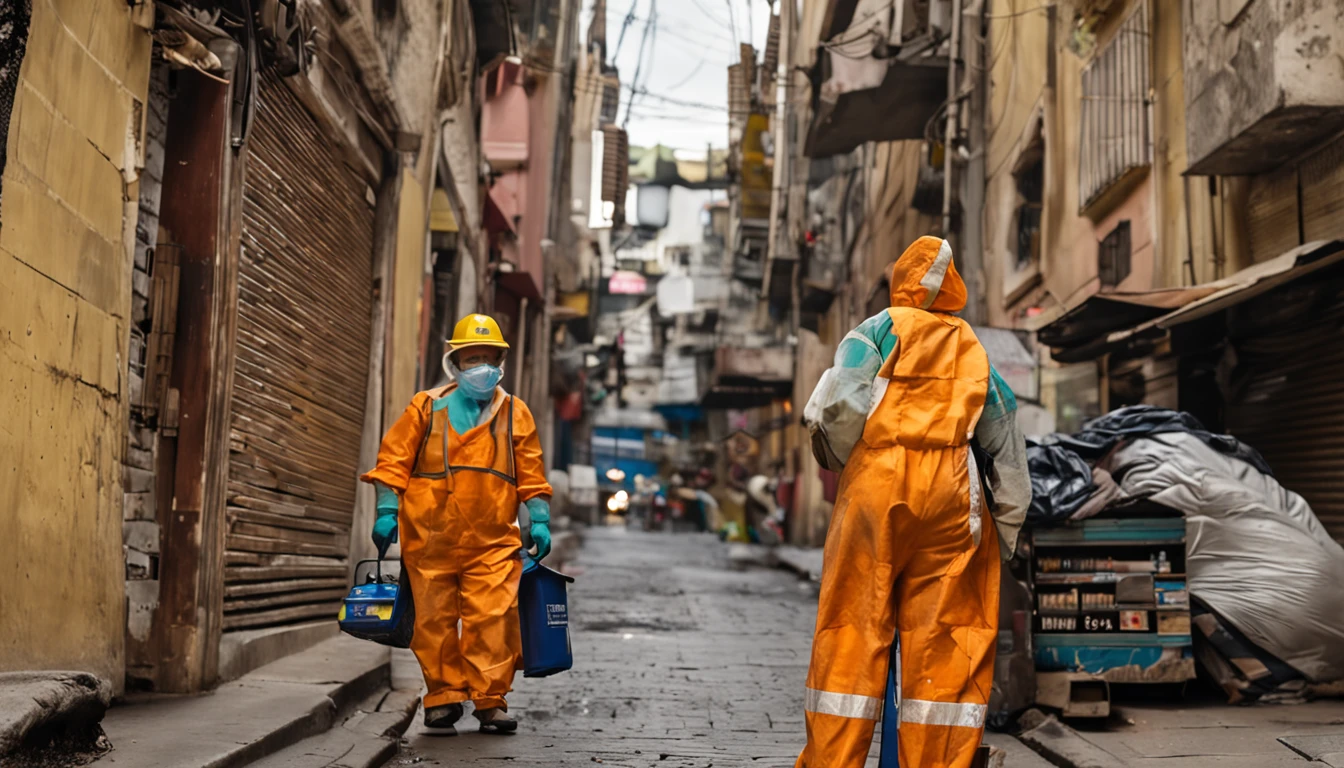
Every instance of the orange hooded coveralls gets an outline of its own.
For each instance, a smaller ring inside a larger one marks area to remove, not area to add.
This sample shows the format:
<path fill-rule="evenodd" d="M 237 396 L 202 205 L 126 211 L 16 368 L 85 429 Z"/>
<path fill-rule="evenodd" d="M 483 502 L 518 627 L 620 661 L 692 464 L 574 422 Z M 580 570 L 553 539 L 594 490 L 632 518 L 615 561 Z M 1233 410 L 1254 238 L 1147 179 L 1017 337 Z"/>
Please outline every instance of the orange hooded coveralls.
<path fill-rule="evenodd" d="M 886 688 L 891 644 L 899 631 L 899 758 L 902 768 L 966 768 L 980 743 L 992 681 L 997 629 L 1000 563 L 995 528 L 988 520 L 970 441 L 986 400 L 990 369 L 987 356 L 967 322 L 951 315 L 965 306 L 966 289 L 953 264 L 950 247 L 941 239 L 923 236 L 893 265 L 890 313 L 897 342 L 875 378 L 870 416 L 844 468 L 825 545 L 823 573 L 805 704 L 808 741 L 796 764 L 801 768 L 860 768 L 865 764 Z"/>
<path fill-rule="evenodd" d="M 517 610 L 521 539 L 517 519 L 520 503 L 553 494 L 544 474 L 541 448 L 532 414 L 522 401 L 498 388 L 476 426 L 459 436 L 447 416 L 451 385 L 418 394 L 382 440 L 376 468 L 361 477 L 364 482 L 379 482 L 401 495 L 398 526 L 403 564 L 407 568 L 416 610 L 413 650 L 422 669 L 428 690 L 423 702 L 426 708 L 470 700 L 479 708 L 507 707 L 504 698 L 521 663 L 521 642 Z"/>

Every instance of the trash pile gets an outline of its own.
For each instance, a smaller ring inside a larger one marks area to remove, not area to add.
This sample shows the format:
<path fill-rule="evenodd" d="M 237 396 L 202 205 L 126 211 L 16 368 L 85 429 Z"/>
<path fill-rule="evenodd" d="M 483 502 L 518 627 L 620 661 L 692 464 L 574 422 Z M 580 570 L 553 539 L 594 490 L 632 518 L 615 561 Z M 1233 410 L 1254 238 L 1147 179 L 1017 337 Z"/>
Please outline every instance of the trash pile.
<path fill-rule="evenodd" d="M 1181 512 L 1186 518 L 1187 566 L 1198 660 L 1235 702 L 1301 699 L 1321 685 L 1344 680 L 1344 567 L 1344 549 L 1328 535 L 1304 498 L 1280 485 L 1260 453 L 1230 436 L 1212 434 L 1190 414 L 1149 406 L 1132 406 L 1111 412 L 1091 422 L 1075 435 L 1053 435 L 1027 445 L 1034 497 L 1027 518 L 1027 526 L 1051 526 L 1100 514 L 1123 515 L 1125 507 L 1144 500 Z"/>

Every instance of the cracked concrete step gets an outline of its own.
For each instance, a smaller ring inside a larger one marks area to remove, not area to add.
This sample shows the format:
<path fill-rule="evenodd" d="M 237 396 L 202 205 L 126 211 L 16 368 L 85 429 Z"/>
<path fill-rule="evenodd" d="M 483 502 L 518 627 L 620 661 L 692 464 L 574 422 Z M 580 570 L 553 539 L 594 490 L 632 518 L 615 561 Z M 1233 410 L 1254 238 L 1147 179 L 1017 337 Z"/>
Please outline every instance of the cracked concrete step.
<path fill-rule="evenodd" d="M 986 730 L 983 737 L 983 742 L 991 746 L 991 756 L 988 768 L 1054 768 L 1054 765 L 1012 736 Z"/>
<path fill-rule="evenodd" d="M 252 763 L 311 736 L 330 730 L 374 692 L 390 687 L 390 649 L 342 635 L 261 668 L 209 693 L 196 696 L 155 695 L 110 708 L 102 725 L 114 748 L 99 763 L 132 767 L 170 765 L 182 768 L 231 768 Z"/>
<path fill-rule="evenodd" d="M 304 740 L 254 763 L 252 768 L 375 768 L 384 764 L 397 754 L 400 738 L 410 725 L 419 707 L 419 692 L 412 690 L 386 690 L 366 699 L 345 722 L 329 731 Z"/>
<path fill-rule="evenodd" d="M 1088 740 L 1072 728 L 1060 722 L 1053 716 L 1045 715 L 1037 710 L 1029 710 L 1018 720 L 1023 729 L 1019 737 L 1021 741 L 1050 762 L 1062 768 L 1125 768 L 1126 764 L 1114 755 Z"/>
<path fill-rule="evenodd" d="M 18 748 L 32 732 L 48 728 L 69 729 L 95 728 L 112 699 L 110 686 L 92 674 L 72 671 L 20 672 L 0 674 L 0 757 Z"/>

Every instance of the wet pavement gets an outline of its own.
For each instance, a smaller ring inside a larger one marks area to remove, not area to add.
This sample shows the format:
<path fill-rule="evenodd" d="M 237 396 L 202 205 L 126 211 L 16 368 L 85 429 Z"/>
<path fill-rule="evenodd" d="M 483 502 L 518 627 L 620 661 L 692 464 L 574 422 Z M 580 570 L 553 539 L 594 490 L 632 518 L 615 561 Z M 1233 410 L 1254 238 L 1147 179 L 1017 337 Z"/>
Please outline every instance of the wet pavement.
<path fill-rule="evenodd" d="M 816 604 L 816 586 L 786 571 L 761 569 L 733 570 L 724 546 L 711 536 L 646 533 L 607 528 L 588 532 L 581 554 L 569 570 L 578 579 L 569 592 L 574 669 L 546 679 L 517 678 L 509 709 L 520 721 L 518 734 L 504 737 L 477 733 L 474 718 L 465 717 L 460 735 L 447 737 L 426 733 L 418 716 L 399 754 L 388 765 L 497 766 L 503 761 L 526 766 L 791 766 L 804 741 L 803 692 Z"/>

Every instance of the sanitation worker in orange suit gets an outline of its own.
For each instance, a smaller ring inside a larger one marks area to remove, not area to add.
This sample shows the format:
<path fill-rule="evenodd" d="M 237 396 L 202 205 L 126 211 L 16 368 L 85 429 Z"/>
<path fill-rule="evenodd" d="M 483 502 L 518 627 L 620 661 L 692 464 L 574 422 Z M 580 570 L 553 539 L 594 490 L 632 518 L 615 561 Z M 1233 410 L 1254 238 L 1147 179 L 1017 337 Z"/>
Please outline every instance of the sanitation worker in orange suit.
<path fill-rule="evenodd" d="M 805 700 L 807 744 L 796 764 L 808 768 L 860 768 L 865 764 L 884 697 L 893 642 L 898 640 L 899 762 L 902 768 L 967 768 L 980 742 L 992 681 L 997 628 L 1000 558 L 1010 556 L 1031 498 L 1024 442 L 1016 424 L 1014 395 L 991 366 L 970 325 L 953 315 L 964 307 L 967 293 L 945 240 L 923 236 L 907 249 L 891 270 L 891 306 L 846 336 L 804 411 L 814 453 L 823 465 L 842 474 L 825 546 L 821 591 Z M 996 505 L 987 506 L 980 473 L 992 463 L 986 479 Z M 988 458 L 977 466 L 973 438 Z"/>
<path fill-rule="evenodd" d="M 517 722 L 508 716 L 505 698 L 522 657 L 517 602 L 522 567 L 519 505 L 527 504 L 538 560 L 550 551 L 549 504 L 552 489 L 545 479 L 541 448 L 532 414 L 522 401 L 499 387 L 507 345 L 494 319 L 475 313 L 458 322 L 443 363 L 453 383 L 417 394 L 381 442 L 376 468 L 360 478 L 375 485 L 379 502 L 373 537 L 381 556 L 400 535 L 402 561 L 408 573 L 416 611 L 412 648 L 422 668 L 428 691 L 424 698 L 426 727 L 451 728 L 463 714 L 463 702 L 472 701 L 483 732 L 512 732 Z"/>

